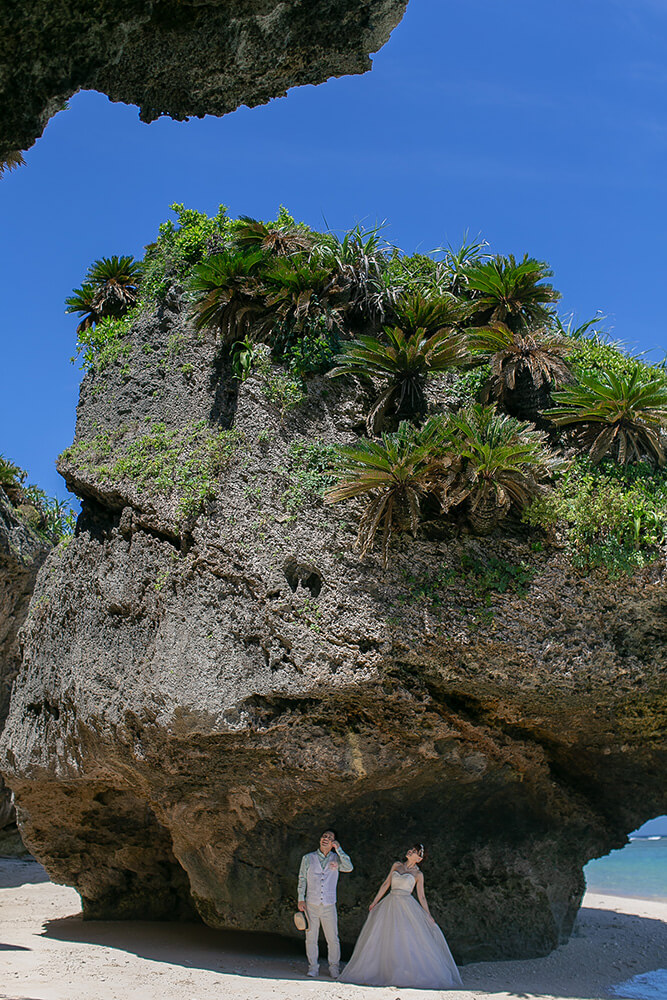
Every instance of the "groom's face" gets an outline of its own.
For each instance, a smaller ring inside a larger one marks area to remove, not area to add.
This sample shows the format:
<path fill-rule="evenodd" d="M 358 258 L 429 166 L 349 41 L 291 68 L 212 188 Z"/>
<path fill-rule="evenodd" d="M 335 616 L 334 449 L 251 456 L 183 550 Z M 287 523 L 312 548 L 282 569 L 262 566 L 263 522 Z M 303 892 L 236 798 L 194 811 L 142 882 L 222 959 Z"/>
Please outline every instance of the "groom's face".
<path fill-rule="evenodd" d="M 320 842 L 320 849 L 323 854 L 328 854 L 331 850 L 335 839 L 333 833 L 330 831 L 326 831 L 321 835 Z"/>

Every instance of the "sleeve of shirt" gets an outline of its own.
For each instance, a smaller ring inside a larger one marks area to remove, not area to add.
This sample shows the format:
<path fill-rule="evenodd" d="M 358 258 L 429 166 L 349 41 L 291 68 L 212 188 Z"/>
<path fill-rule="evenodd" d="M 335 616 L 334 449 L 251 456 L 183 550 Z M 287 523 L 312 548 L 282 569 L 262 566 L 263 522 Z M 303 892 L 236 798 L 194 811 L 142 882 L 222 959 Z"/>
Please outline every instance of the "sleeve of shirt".
<path fill-rule="evenodd" d="M 353 869 L 353 865 L 349 857 L 343 850 L 340 846 L 337 849 L 338 859 L 339 857 L 339 870 L 342 872 L 351 872 Z"/>
<path fill-rule="evenodd" d="M 309 858 L 307 854 L 302 857 L 298 878 L 298 889 L 297 893 L 298 897 L 298 901 L 305 901 L 306 897 L 307 881 L 307 875 L 309 864 Z"/>

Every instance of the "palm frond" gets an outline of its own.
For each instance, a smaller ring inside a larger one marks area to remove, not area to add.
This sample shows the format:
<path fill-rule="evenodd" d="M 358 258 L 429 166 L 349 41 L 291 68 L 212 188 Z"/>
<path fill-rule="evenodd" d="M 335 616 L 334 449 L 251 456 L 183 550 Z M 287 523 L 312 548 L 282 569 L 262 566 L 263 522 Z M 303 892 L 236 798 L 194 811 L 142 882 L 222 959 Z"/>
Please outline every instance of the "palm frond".
<path fill-rule="evenodd" d="M 12 172 L 21 166 L 25 165 L 25 160 L 22 151 L 17 151 L 6 154 L 2 160 L 0 160 L 0 178 L 6 173 Z"/>
<path fill-rule="evenodd" d="M 411 334 L 407 334 L 400 328 L 385 327 L 383 338 L 363 336 L 345 345 L 343 352 L 335 358 L 335 366 L 329 373 L 329 377 L 352 375 L 381 380 L 385 385 L 373 404 L 368 420 L 369 429 L 373 434 L 380 430 L 391 405 L 399 417 L 421 418 L 425 411 L 425 381 L 429 374 L 469 365 L 471 359 L 462 335 L 445 328 L 428 335 L 426 330 L 418 328 Z"/>
<path fill-rule="evenodd" d="M 549 323 L 553 314 L 553 305 L 561 296 L 546 279 L 553 275 L 546 263 L 526 256 L 518 263 L 513 255 L 505 256 L 498 255 L 489 261 L 467 268 L 466 273 L 468 295 L 475 306 L 481 323 L 504 323 L 516 331 Z"/>
<path fill-rule="evenodd" d="M 398 299 L 393 308 L 397 324 L 406 336 L 414 335 L 419 329 L 429 335 L 444 329 L 451 330 L 460 328 L 470 314 L 471 308 L 470 304 L 460 300 L 450 293 L 427 296 L 419 292 L 408 292 Z"/>
<path fill-rule="evenodd" d="M 82 287 L 74 290 L 73 294 L 65 300 L 66 312 L 80 314 L 83 318 L 77 328 L 77 334 L 85 331 L 105 317 L 121 318 L 138 302 L 139 286 L 143 271 L 143 264 L 130 255 L 116 256 L 99 258 L 91 264 Z"/>
<path fill-rule="evenodd" d="M 469 505 L 469 517 L 474 531 L 482 533 L 492 530 L 507 514 L 513 503 L 519 510 L 544 490 L 544 484 L 549 480 L 560 463 L 559 459 L 548 450 L 545 434 L 505 414 L 497 413 L 494 407 L 475 404 L 453 415 L 450 419 L 446 432 L 449 445 L 464 463 L 464 477 Z"/>
<path fill-rule="evenodd" d="M 304 228 L 295 224 L 291 225 L 267 224 L 248 216 L 241 216 L 238 221 L 235 236 L 238 247 L 245 252 L 259 250 L 269 255 L 282 256 L 287 256 L 308 251 L 312 246 L 313 238 Z"/>
<path fill-rule="evenodd" d="M 251 253 L 225 251 L 194 267 L 190 280 L 190 290 L 193 294 L 193 310 L 195 326 L 199 329 L 212 328 L 218 332 L 223 342 L 229 344 L 242 340 L 248 335 L 253 325 L 265 312 L 265 287 L 262 282 L 260 273 L 266 259 L 265 255 L 260 249 Z"/>
<path fill-rule="evenodd" d="M 381 547 L 383 566 L 387 565 L 390 538 L 398 531 L 409 530 L 415 533 L 418 527 L 422 499 L 436 488 L 434 467 L 444 435 L 442 418 L 433 418 L 420 430 L 404 421 L 396 434 L 384 435 L 377 441 L 364 441 L 341 450 L 338 469 L 338 482 L 325 493 L 325 502 L 331 504 L 340 501 L 364 496 L 368 497 L 365 509 L 360 520 L 357 544 L 362 558 L 373 546 L 377 533 L 381 528 Z"/>
<path fill-rule="evenodd" d="M 571 380 L 568 358 L 573 348 L 571 340 L 547 328 L 514 331 L 506 323 L 494 323 L 468 332 L 469 348 L 479 360 L 489 362 L 491 369 L 491 380 L 487 387 L 487 396 L 496 401 L 506 410 L 517 417 L 535 420 L 541 411 L 551 404 L 551 390 Z"/>
<path fill-rule="evenodd" d="M 77 334 L 89 329 L 101 318 L 96 303 L 96 287 L 89 283 L 84 283 L 81 288 L 75 289 L 72 294 L 65 301 L 65 313 L 75 313 L 82 317 L 77 327 Z"/>

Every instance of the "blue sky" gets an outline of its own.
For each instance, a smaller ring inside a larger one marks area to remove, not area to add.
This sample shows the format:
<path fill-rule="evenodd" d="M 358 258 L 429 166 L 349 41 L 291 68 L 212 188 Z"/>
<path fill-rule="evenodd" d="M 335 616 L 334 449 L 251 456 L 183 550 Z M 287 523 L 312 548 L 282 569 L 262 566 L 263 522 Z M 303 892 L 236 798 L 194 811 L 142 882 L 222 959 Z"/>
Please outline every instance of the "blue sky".
<path fill-rule="evenodd" d="M 387 238 L 408 251 L 424 251 L 480 233 L 499 252 L 529 253 L 551 262 L 565 315 L 573 310 L 581 321 L 602 310 L 614 335 L 659 360 L 667 345 L 661 301 L 666 253 L 665 155 L 667 151 L 667 5 L 649 0 L 541 0 L 477 0 L 463 5 L 447 0 L 410 0 L 406 17 L 374 60 L 373 73 L 298 89 L 264 107 L 182 124 L 165 119 L 148 126 L 139 122 L 136 110 L 90 92 L 77 95 L 27 154 L 27 166 L 0 181 L 0 269 L 4 380 L 0 403 L 0 449 L 51 493 L 66 494 L 52 461 L 72 440 L 80 370 L 70 364 L 76 320 L 63 314 L 63 301 L 96 256 L 142 252 L 175 200 L 211 212 L 222 201 L 234 212 L 272 218 L 281 203 L 310 225 L 341 229 L 388 220 Z"/>

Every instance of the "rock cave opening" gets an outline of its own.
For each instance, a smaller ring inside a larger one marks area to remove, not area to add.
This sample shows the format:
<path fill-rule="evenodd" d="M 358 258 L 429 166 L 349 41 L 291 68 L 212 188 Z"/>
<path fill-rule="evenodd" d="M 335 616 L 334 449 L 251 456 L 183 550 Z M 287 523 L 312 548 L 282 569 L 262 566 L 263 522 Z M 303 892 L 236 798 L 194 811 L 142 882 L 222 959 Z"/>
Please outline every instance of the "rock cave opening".
<path fill-rule="evenodd" d="M 584 869 L 587 892 L 615 896 L 664 899 L 664 881 L 661 876 L 667 857 L 667 815 L 659 815 L 647 821 L 629 835 L 627 844 L 589 862 Z"/>

